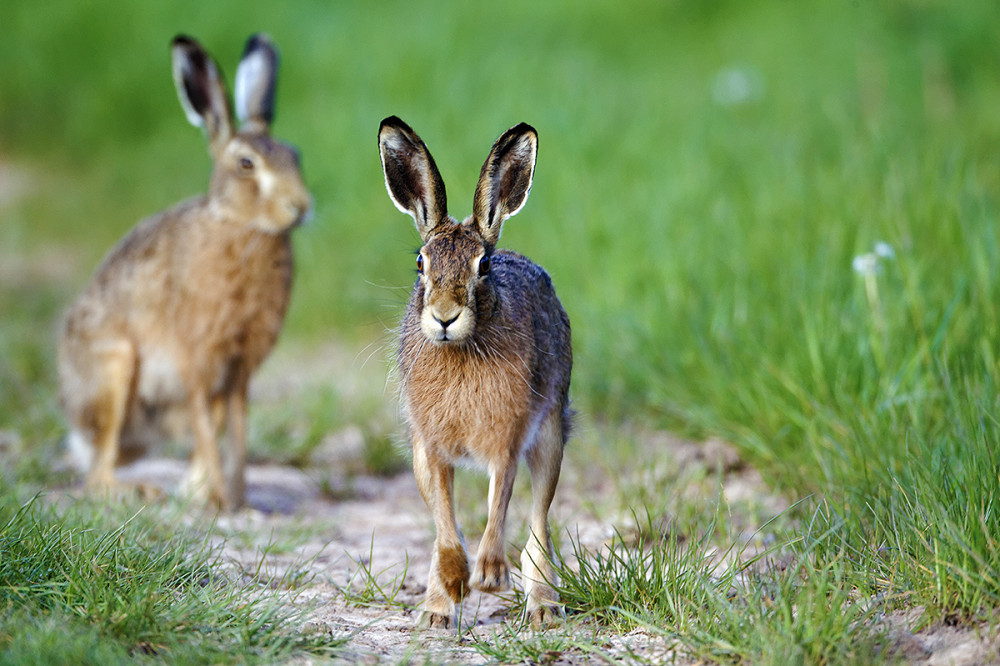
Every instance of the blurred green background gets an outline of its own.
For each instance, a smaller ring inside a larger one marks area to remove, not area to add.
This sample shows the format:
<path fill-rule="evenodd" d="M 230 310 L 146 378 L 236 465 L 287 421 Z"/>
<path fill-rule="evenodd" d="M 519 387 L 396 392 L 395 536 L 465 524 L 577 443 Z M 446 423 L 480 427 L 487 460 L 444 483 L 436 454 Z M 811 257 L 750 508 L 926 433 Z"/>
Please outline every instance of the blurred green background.
<path fill-rule="evenodd" d="M 905 504 L 933 505 L 945 521 L 988 516 L 998 487 L 997 373 L 1000 158 L 1000 4 L 992 0 L 810 0 L 687 0 L 596 2 L 218 2 L 136 3 L 8 0 L 0 6 L 0 187 L 0 428 L 18 430 L 28 443 L 56 440 L 60 427 L 54 403 L 53 330 L 55 319 L 109 247 L 139 219 L 204 189 L 210 165 L 201 136 L 184 119 L 171 81 L 168 44 L 178 31 L 195 35 L 231 78 L 246 35 L 265 29 L 282 50 L 275 135 L 299 146 L 317 207 L 314 222 L 296 233 L 297 279 L 283 344 L 389 344 L 412 282 L 417 233 L 386 197 L 376 146 L 378 123 L 396 113 L 418 130 L 438 161 L 457 217 L 468 214 L 476 176 L 494 138 L 523 120 L 539 129 L 540 149 L 532 196 L 522 213 L 508 222 L 501 242 L 548 268 L 574 325 L 574 398 L 589 420 L 643 423 L 732 440 L 772 483 L 796 496 L 816 491 L 856 526 L 862 542 L 879 544 L 886 517 Z M 983 519 L 970 549 L 997 544 L 996 521 Z M 852 269 L 855 258 L 869 255 L 870 273 Z M 941 497 L 920 496 L 926 486 L 941 487 Z M 872 255 L 878 242 L 886 243 L 892 256 Z"/>

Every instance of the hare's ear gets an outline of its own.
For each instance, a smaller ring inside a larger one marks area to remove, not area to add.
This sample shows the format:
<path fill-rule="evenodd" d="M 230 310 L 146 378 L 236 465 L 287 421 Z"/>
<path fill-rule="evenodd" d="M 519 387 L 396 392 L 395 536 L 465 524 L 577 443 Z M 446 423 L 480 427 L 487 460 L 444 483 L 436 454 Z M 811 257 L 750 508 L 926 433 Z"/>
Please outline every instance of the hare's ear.
<path fill-rule="evenodd" d="M 526 202 L 531 187 L 538 143 L 537 133 L 529 124 L 522 123 L 506 131 L 496 142 L 482 168 L 473 203 L 473 223 L 477 225 L 485 243 L 495 245 L 500 236 L 502 224 L 505 220 L 519 212 Z"/>
<path fill-rule="evenodd" d="M 240 123 L 261 125 L 260 130 L 270 126 L 274 115 L 274 101 L 278 60 L 278 52 L 268 37 L 261 32 L 249 38 L 236 73 L 234 96 L 236 116 Z"/>
<path fill-rule="evenodd" d="M 412 216 L 421 236 L 424 240 L 447 216 L 446 194 L 444 185 L 435 163 L 426 146 L 415 132 L 398 117 L 392 116 L 382 121 L 379 132 L 379 148 L 387 189 L 390 197 L 399 210 Z"/>
<path fill-rule="evenodd" d="M 172 52 L 173 74 L 180 101 L 189 121 L 195 126 L 203 128 L 212 146 L 216 147 L 229 139 L 232 134 L 232 117 L 225 85 L 215 63 L 202 47 L 194 39 L 180 34 L 172 41 Z"/>

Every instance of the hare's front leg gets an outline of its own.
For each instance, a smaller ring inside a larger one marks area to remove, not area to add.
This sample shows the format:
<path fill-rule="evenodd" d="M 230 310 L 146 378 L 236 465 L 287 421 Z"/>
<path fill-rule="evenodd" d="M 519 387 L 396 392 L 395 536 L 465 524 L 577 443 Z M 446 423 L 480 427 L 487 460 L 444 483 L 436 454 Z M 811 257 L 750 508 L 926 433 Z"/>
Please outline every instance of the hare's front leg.
<path fill-rule="evenodd" d="M 217 444 L 217 433 L 210 403 L 203 388 L 191 389 L 188 404 L 194 443 L 194 448 L 188 473 L 184 483 L 184 492 L 200 502 L 214 502 L 220 509 L 227 510 L 233 508 L 225 504 L 222 491 L 223 483 L 221 459 Z"/>
<path fill-rule="evenodd" d="M 472 586 L 486 592 L 497 592 L 510 588 L 510 576 L 505 554 L 504 541 L 506 517 L 517 471 L 518 458 L 514 456 L 505 454 L 491 464 L 489 492 L 489 511 L 486 528 L 480 543 L 476 565 L 472 580 Z"/>
<path fill-rule="evenodd" d="M 455 519 L 453 501 L 454 467 L 427 450 L 427 444 L 414 433 L 413 438 L 413 461 L 415 477 L 422 495 L 434 518 L 436 534 L 424 607 L 418 624 L 423 627 L 447 628 L 454 622 L 456 607 L 467 591 L 469 574 L 467 556 L 463 539 Z"/>
<path fill-rule="evenodd" d="M 549 414 L 539 430 L 535 443 L 526 456 L 528 466 L 531 473 L 532 499 L 531 529 L 527 543 L 521 555 L 521 562 L 526 600 L 525 612 L 532 625 L 539 627 L 547 624 L 563 613 L 555 587 L 559 581 L 551 563 L 554 556 L 547 517 L 559 478 L 565 440 L 562 410 L 557 408 Z"/>

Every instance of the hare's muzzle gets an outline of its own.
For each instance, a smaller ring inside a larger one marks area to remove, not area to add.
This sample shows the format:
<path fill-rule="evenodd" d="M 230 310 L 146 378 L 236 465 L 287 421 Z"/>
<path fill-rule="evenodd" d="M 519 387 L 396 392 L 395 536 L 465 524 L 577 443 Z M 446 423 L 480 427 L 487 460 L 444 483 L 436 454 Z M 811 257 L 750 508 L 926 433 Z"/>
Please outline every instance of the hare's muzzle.
<path fill-rule="evenodd" d="M 287 206 L 289 214 L 292 220 L 291 227 L 295 227 L 309 222 L 313 217 L 314 212 L 312 199 L 309 197 L 298 201 L 290 202 Z"/>
<path fill-rule="evenodd" d="M 425 307 L 421 316 L 421 328 L 425 336 L 433 342 L 440 343 L 459 342 L 464 340 L 470 336 L 474 328 L 473 316 L 469 308 L 451 305 L 451 307 L 437 307 L 431 306 Z"/>

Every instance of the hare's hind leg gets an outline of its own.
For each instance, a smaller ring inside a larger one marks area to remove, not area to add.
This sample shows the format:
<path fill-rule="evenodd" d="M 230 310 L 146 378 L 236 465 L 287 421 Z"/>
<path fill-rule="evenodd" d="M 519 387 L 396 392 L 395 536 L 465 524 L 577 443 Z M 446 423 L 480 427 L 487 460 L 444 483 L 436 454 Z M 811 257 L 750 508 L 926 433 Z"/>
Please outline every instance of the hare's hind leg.
<path fill-rule="evenodd" d="M 224 483 L 222 492 L 225 504 L 235 509 L 243 505 L 246 493 L 245 472 L 247 453 L 247 395 L 248 385 L 246 381 L 240 381 L 226 397 L 226 404 L 228 447 L 222 457 L 222 472 Z"/>
<path fill-rule="evenodd" d="M 434 518 L 436 529 L 436 535 L 423 611 L 418 623 L 423 628 L 447 628 L 454 622 L 456 607 L 468 590 L 469 569 L 464 541 L 456 523 L 453 502 L 454 467 L 437 457 L 428 454 L 426 443 L 414 433 L 413 438 L 413 462 L 415 477 L 421 493 Z"/>
<path fill-rule="evenodd" d="M 94 344 L 91 350 L 91 373 L 84 380 L 90 384 L 85 390 L 90 395 L 79 410 L 80 419 L 90 426 L 85 429 L 92 434 L 93 457 L 86 484 L 90 491 L 107 492 L 115 488 L 114 469 L 118 458 L 120 437 L 131 397 L 136 364 L 135 350 L 127 340 L 114 340 Z"/>
<path fill-rule="evenodd" d="M 247 402 L 248 382 L 241 377 L 227 393 L 214 395 L 210 402 L 211 414 L 216 440 L 220 442 L 224 429 L 227 437 L 226 446 L 219 451 L 221 469 L 222 485 L 214 494 L 218 496 L 221 506 L 234 510 L 242 506 L 245 500 L 245 472 L 247 453 Z M 199 459 L 198 465 L 204 467 Z"/>
<path fill-rule="evenodd" d="M 558 583 L 558 578 L 552 566 L 554 554 L 548 523 L 548 513 L 559 478 L 565 440 L 564 416 L 560 407 L 551 411 L 540 427 L 533 447 L 528 450 L 526 458 L 531 475 L 532 505 L 530 531 L 527 543 L 521 555 L 521 564 L 526 603 L 526 616 L 535 627 L 544 626 L 563 613 L 555 587 Z"/>

